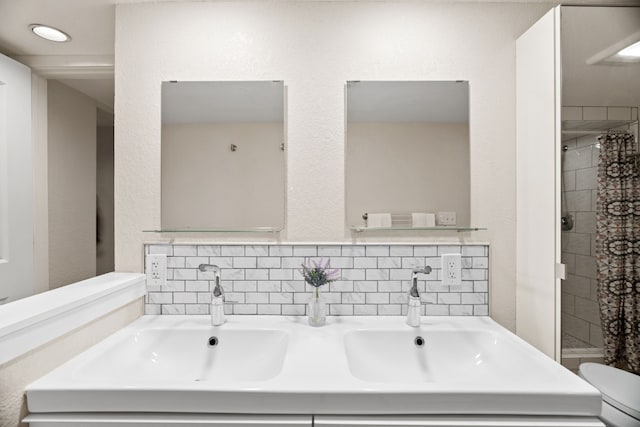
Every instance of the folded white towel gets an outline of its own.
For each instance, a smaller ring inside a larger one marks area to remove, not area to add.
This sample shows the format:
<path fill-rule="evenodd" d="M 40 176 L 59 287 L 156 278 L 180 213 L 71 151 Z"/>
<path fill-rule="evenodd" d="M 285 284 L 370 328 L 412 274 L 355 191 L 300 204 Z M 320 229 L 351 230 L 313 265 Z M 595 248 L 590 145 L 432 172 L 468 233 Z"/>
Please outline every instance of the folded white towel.
<path fill-rule="evenodd" d="M 414 228 L 419 227 L 421 228 L 426 227 L 435 227 L 435 214 L 431 213 L 412 213 L 412 225 Z"/>
<path fill-rule="evenodd" d="M 367 228 L 387 228 L 392 226 L 392 221 L 390 213 L 369 213 L 367 220 Z"/>

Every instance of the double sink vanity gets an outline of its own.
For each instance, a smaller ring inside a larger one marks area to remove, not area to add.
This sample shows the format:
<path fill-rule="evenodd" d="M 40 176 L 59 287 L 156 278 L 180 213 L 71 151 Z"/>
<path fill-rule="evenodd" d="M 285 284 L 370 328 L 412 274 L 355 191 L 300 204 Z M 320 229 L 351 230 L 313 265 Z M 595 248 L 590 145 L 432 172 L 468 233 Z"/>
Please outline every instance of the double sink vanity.
<path fill-rule="evenodd" d="M 225 325 L 211 326 L 209 316 L 144 316 L 37 381 L 26 389 L 30 415 L 24 420 L 34 427 L 71 426 L 166 426 L 265 426 L 602 426 L 597 418 L 602 400 L 597 390 L 487 317 L 422 317 L 419 327 L 408 327 L 403 316 L 329 317 L 325 327 L 310 327 L 305 316 L 229 316 Z"/>

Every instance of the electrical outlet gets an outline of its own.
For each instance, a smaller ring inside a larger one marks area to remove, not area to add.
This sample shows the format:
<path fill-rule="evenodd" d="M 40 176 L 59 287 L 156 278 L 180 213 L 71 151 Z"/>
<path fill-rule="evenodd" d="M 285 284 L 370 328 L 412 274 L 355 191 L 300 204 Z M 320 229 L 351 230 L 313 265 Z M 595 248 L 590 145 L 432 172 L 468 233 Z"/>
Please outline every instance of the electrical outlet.
<path fill-rule="evenodd" d="M 157 288 L 162 287 L 166 284 L 167 260 L 166 255 L 146 255 L 146 266 L 145 270 L 146 274 L 146 280 L 147 286 L 152 286 Z"/>
<path fill-rule="evenodd" d="M 457 222 L 456 213 L 457 212 L 438 212 L 437 215 L 437 225 L 442 226 L 455 226 Z"/>
<path fill-rule="evenodd" d="M 456 286 L 462 284 L 461 275 L 461 254 L 442 254 L 442 281 L 443 285 L 448 286 Z"/>

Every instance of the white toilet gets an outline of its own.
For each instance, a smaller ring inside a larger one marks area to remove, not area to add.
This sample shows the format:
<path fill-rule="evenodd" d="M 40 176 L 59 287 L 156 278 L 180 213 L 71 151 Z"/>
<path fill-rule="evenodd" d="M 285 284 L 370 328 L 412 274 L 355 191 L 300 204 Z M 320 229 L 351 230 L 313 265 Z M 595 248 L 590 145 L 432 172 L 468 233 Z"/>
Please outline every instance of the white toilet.
<path fill-rule="evenodd" d="M 640 427 L 640 376 L 610 366 L 594 363 L 582 363 L 579 368 L 579 375 L 602 393 L 603 402 L 600 418 L 608 427 Z"/>

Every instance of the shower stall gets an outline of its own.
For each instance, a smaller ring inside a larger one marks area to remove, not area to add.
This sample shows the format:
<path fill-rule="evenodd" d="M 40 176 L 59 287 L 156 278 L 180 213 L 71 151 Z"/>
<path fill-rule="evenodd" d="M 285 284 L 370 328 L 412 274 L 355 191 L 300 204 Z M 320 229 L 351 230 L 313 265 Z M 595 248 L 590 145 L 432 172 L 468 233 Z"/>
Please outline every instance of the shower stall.
<path fill-rule="evenodd" d="M 630 132 L 638 143 L 638 107 L 567 106 L 562 108 L 561 181 L 561 260 L 566 266 L 566 278 L 562 281 L 561 294 L 561 337 L 563 363 L 571 368 L 585 361 L 603 361 L 603 337 L 598 300 L 596 237 L 596 208 L 598 177 L 598 160 L 600 152 L 599 136 L 614 132 Z"/>

